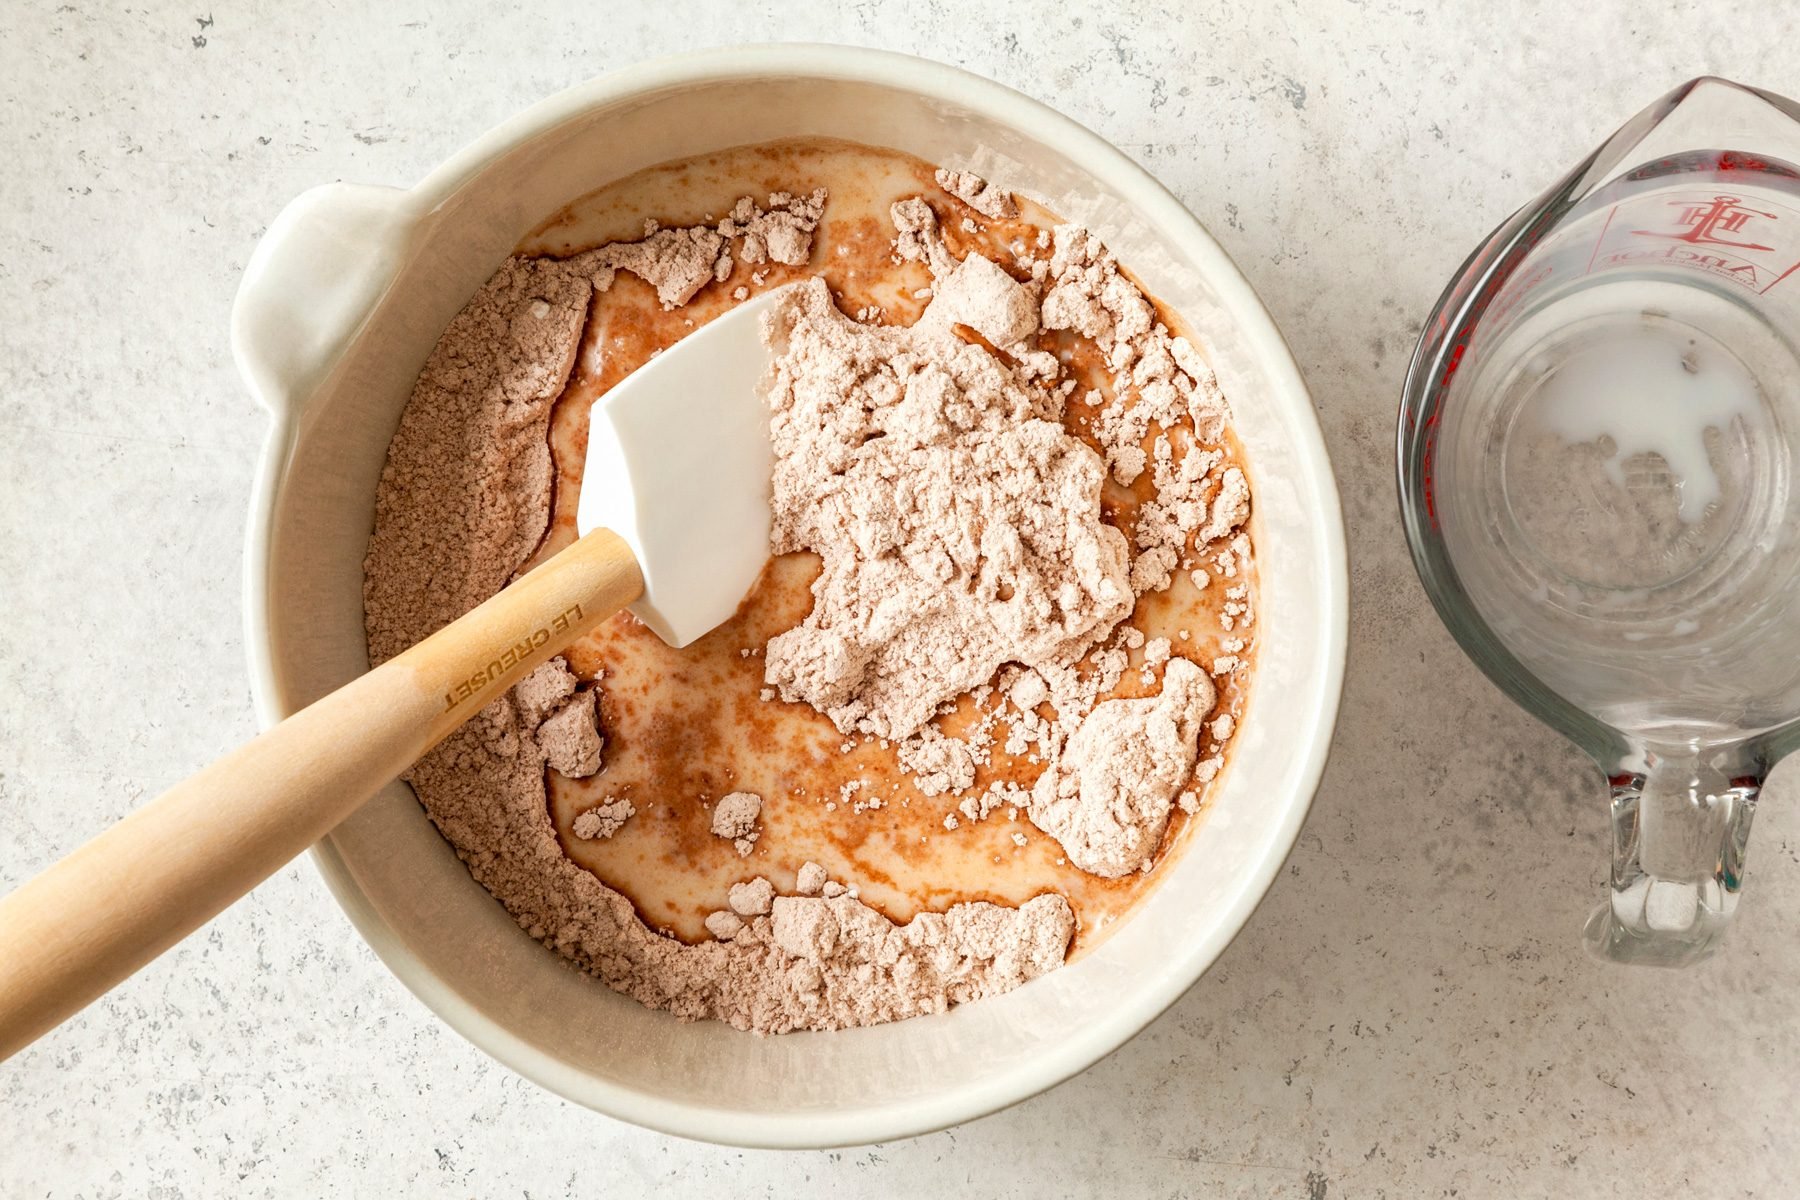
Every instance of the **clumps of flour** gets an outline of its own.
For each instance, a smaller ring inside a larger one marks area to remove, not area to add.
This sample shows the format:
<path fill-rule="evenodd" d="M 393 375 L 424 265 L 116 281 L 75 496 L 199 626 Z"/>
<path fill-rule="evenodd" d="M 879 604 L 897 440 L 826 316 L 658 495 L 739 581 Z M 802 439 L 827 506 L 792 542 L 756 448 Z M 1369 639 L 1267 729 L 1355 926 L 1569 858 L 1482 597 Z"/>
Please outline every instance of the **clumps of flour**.
<path fill-rule="evenodd" d="M 572 832 L 576 838 L 584 840 L 605 840 L 614 836 L 637 811 L 628 799 L 611 799 L 580 814 L 573 821 Z"/>
<path fill-rule="evenodd" d="M 577 691 L 579 680 L 567 667 L 566 660 L 559 655 L 542 664 L 515 684 L 512 694 L 513 700 L 522 718 L 534 727 L 541 726 L 545 719 L 562 707 Z"/>
<path fill-rule="evenodd" d="M 1176 794 L 1194 769 L 1203 723 L 1216 698 L 1213 686 L 1204 671 L 1186 659 L 1171 659 L 1164 670 L 1162 691 L 1155 697 L 1101 701 L 1082 721 L 1053 767 L 1038 777 L 1029 811 L 1030 820 L 1059 841 L 1075 865 L 1093 874 L 1114 878 L 1148 866 L 1166 828 Z"/>
<path fill-rule="evenodd" d="M 595 694 L 556 660 L 483 709 L 406 773 L 429 816 L 483 886 L 499 899 L 525 930 L 616 990 L 683 1019 L 716 1018 L 759 1033 L 838 1028 L 897 1019 L 1004 992 L 1061 964 L 1074 929 L 1074 915 L 1062 897 L 1044 894 L 1015 909 L 980 902 L 894 924 L 812 863 L 802 868 L 794 897 L 750 890 L 709 919 L 714 940 L 690 946 L 647 928 L 626 898 L 564 855 L 547 811 L 545 767 L 599 765 L 599 731 L 592 724 Z M 531 557 L 548 527 L 552 473 L 547 431 L 551 408 L 568 380 L 595 289 L 605 291 L 618 268 L 642 275 L 666 304 L 680 304 L 719 275 L 731 238 L 777 262 L 806 261 L 797 235 L 811 236 L 823 197 L 791 198 L 778 208 L 792 220 L 728 217 L 733 232 L 650 229 L 642 241 L 562 260 L 511 258 L 452 321 L 419 377 L 391 445 L 377 494 L 375 527 L 365 562 L 365 622 L 372 661 L 385 661 L 499 591 Z M 628 800 L 611 798 L 574 819 L 576 838 L 612 837 L 636 811 Z"/>
<path fill-rule="evenodd" d="M 974 783 L 978 751 L 967 739 L 951 738 L 944 735 L 934 726 L 927 725 L 897 746 L 896 759 L 901 768 L 913 775 L 915 785 L 923 796 L 932 797 L 946 793 L 961 793 Z"/>
<path fill-rule="evenodd" d="M 729 891 L 728 901 L 731 911 L 741 917 L 750 917 L 767 914 L 770 910 L 774 893 L 772 884 L 765 878 L 759 877 L 749 881 L 732 885 Z"/>
<path fill-rule="evenodd" d="M 749 197 L 740 198 L 728 216 L 718 224 L 716 232 L 721 236 L 743 238 L 739 258 L 754 266 L 769 261 L 791 266 L 804 266 L 810 257 L 813 234 L 822 216 L 828 196 L 825 189 L 821 188 L 804 197 L 782 192 L 769 195 L 767 209 L 759 209 Z"/>
<path fill-rule="evenodd" d="M 664 229 L 654 221 L 644 221 L 644 237 L 638 241 L 617 241 L 568 259 L 575 269 L 590 273 L 599 292 L 611 287 L 615 271 L 628 270 L 655 289 L 663 308 L 680 308 L 710 282 L 723 282 L 731 276 L 731 246 L 736 238 L 738 256 L 751 265 L 771 262 L 803 267 L 812 255 L 812 237 L 824 215 L 824 187 L 811 194 L 771 193 L 767 208 L 742 195 L 715 228 L 703 224 Z"/>
<path fill-rule="evenodd" d="M 534 740 L 548 765 L 569 778 L 582 778 L 598 773 L 602 764 L 603 737 L 599 729 L 597 695 L 593 689 L 578 689 L 578 680 L 560 656 L 547 661 L 516 685 L 512 693 L 521 718 L 532 728 Z"/>
<path fill-rule="evenodd" d="M 744 792 L 733 792 L 720 799 L 713 809 L 710 825 L 711 832 L 718 837 L 732 841 L 740 857 L 749 855 L 760 835 L 757 825 L 762 809 L 762 800 L 757 794 Z"/>
<path fill-rule="evenodd" d="M 809 862 L 800 867 L 794 895 L 780 895 L 768 878 L 758 877 L 731 886 L 727 908 L 710 913 L 705 924 L 716 940 L 747 956 L 778 956 L 789 965 L 785 977 L 798 996 L 827 1018 L 809 1027 L 867 1024 L 943 1010 L 954 1004 L 1009 990 L 1061 964 L 1074 928 L 1073 912 L 1062 897 L 1045 893 L 1014 909 L 983 902 L 957 904 L 944 913 L 923 913 L 898 926 L 858 900 L 855 891 L 829 879 L 823 867 Z"/>
<path fill-rule="evenodd" d="M 974 822 L 985 820 L 1001 806 L 1009 807 L 1015 819 L 1018 812 L 1028 808 L 1031 800 L 1031 791 L 1014 783 L 1003 781 L 994 781 L 985 791 L 967 796 L 959 802 L 958 811 L 967 821 Z"/>
<path fill-rule="evenodd" d="M 934 178 L 938 186 L 984 216 L 995 219 L 1004 219 L 1017 216 L 1019 209 L 1010 192 L 970 171 L 937 168 Z"/>
<path fill-rule="evenodd" d="M 600 770 L 603 740 L 598 728 L 598 713 L 595 694 L 591 691 L 580 691 L 537 728 L 535 736 L 549 766 L 571 779 L 592 776 Z"/>
<path fill-rule="evenodd" d="M 1140 595 L 1168 588 L 1177 569 L 1192 569 L 1208 544 L 1232 538 L 1216 560 L 1228 575 L 1249 500 L 1246 477 L 1217 450 L 1227 412 L 1212 371 L 1187 340 L 1173 336 L 1097 237 L 1070 225 L 1054 230 L 1049 260 L 1020 260 L 1027 281 L 975 252 L 958 260 L 945 244 L 934 209 L 918 196 L 893 205 L 896 260 L 922 262 L 933 275 L 930 305 L 911 329 L 864 325 L 841 316 L 820 280 L 795 289 L 766 321 L 776 357 L 770 394 L 776 462 L 774 551 L 815 551 L 824 563 L 806 622 L 769 642 L 765 679 L 783 699 L 813 704 L 842 731 L 895 740 L 897 760 L 924 796 L 964 795 L 988 759 L 997 709 L 961 738 L 946 737 L 930 722 L 955 698 L 994 680 L 1013 705 L 1003 749 L 1015 756 L 1032 753 L 1047 766 L 1033 791 L 1002 783 L 962 798 L 943 826 L 983 820 L 1001 804 L 1024 810 L 1087 872 L 1114 877 L 1147 865 L 1163 837 L 1177 793 L 1194 772 L 1204 721 L 1217 695 L 1202 669 L 1134 629 L 1115 630 Z M 1155 491 L 1139 508 L 1129 540 L 1101 519 L 1101 463 L 1059 423 L 1066 382 L 1058 358 L 1038 343 L 1039 330 L 1067 330 L 1094 341 L 1112 375 L 1110 395 L 1091 396 L 1094 432 L 1116 481 L 1128 486 L 1149 468 Z M 1012 199 L 969 173 L 938 172 L 939 186 L 989 216 Z M 1144 648 L 1143 683 L 1163 672 L 1161 696 L 1100 702 L 1124 677 L 1130 650 Z"/>
<path fill-rule="evenodd" d="M 704 225 L 664 228 L 652 219 L 645 222 L 643 237 L 639 241 L 611 243 L 568 260 L 574 269 L 588 274 L 599 291 L 608 290 L 617 270 L 628 270 L 653 286 L 665 310 L 687 304 L 708 282 L 722 282 L 730 276 L 733 264 L 732 242 L 738 241 L 737 257 L 752 265 L 771 262 L 802 267 L 810 258 L 814 233 L 822 217 L 828 196 L 823 187 L 803 197 L 780 191 L 769 196 L 766 207 L 758 206 L 751 197 L 741 197 L 727 216 L 711 227 Z"/>
<path fill-rule="evenodd" d="M 943 1011 L 950 1005 L 1013 989 L 1062 963 L 1073 926 L 1073 914 L 1062 896 L 1041 894 L 1013 910 L 984 902 L 957 904 L 944 913 L 921 912 L 905 925 L 896 926 L 856 899 L 843 895 L 833 898 L 778 897 L 773 903 L 767 933 L 772 945 L 799 962 L 795 972 L 807 980 L 818 979 L 825 1003 L 867 1018 L 859 1023 Z M 870 977 L 907 981 L 898 991 L 910 996 L 906 1008 L 894 1009 L 880 989 L 863 990 L 858 980 Z M 855 964 L 849 972 L 842 969 L 847 958 Z"/>
<path fill-rule="evenodd" d="M 942 704 L 988 681 L 1003 663 L 1070 664 L 1131 610 L 1126 538 L 1100 518 L 1101 461 L 1057 421 L 1061 401 L 981 346 L 962 339 L 933 303 L 913 328 L 862 325 L 839 314 L 822 279 L 797 284 L 766 320 L 776 356 L 769 395 L 772 412 L 774 551 L 812 550 L 823 559 L 812 611 L 801 625 L 769 641 L 765 679 L 784 699 L 812 704 L 842 729 L 902 740 L 918 732 Z M 957 309 L 964 325 L 1002 332 L 1020 329 L 1017 282 L 1002 288 L 991 276 L 974 294 L 989 298 L 979 311 Z"/>
<path fill-rule="evenodd" d="M 609 244 L 582 257 L 593 268 L 596 286 L 603 291 L 611 286 L 614 270 L 629 270 L 653 286 L 665 310 L 684 305 L 707 283 L 729 278 L 733 261 L 725 238 L 713 229 L 701 226 L 661 229 L 653 219 L 645 223 L 644 237 L 637 242 Z"/>
<path fill-rule="evenodd" d="M 1041 316 L 1045 328 L 1072 330 L 1096 342 L 1112 372 L 1117 402 L 1104 407 L 1096 431 L 1107 446 L 1109 463 L 1120 483 L 1131 483 L 1146 465 L 1141 443 L 1153 424 L 1168 428 L 1187 418 L 1202 442 L 1215 442 L 1222 434 L 1228 411 L 1213 372 L 1196 349 L 1183 337 L 1171 336 L 1146 297 L 1120 270 L 1116 260 L 1096 236 L 1078 227 L 1064 225 L 1055 229 Z"/>

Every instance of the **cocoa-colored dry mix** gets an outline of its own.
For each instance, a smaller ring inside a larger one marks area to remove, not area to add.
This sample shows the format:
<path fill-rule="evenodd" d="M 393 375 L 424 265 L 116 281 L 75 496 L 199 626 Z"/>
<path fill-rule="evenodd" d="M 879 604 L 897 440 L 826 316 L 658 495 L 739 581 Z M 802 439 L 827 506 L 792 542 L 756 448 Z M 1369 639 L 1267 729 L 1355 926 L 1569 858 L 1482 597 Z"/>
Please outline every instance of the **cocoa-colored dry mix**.
<path fill-rule="evenodd" d="M 769 694 L 813 705 L 847 733 L 885 738 L 926 795 L 968 790 L 992 735 L 944 736 L 932 718 L 969 691 L 1006 695 L 1007 749 L 1035 754 L 1046 767 L 1034 791 L 1007 784 L 961 800 L 962 815 L 977 821 L 1003 803 L 1024 810 L 1084 870 L 1110 877 L 1148 868 L 1176 801 L 1191 809 L 1201 730 L 1216 696 L 1205 671 L 1163 644 L 1145 648 L 1145 683 L 1163 677 L 1156 697 L 1104 701 L 1144 635 L 1119 626 L 1141 594 L 1163 589 L 1198 544 L 1235 536 L 1248 511 L 1247 483 L 1239 470 L 1216 471 L 1226 407 L 1200 354 L 1157 322 L 1153 308 L 1091 234 L 1066 226 L 1010 266 L 947 250 L 931 206 L 916 198 L 894 206 L 896 257 L 929 265 L 933 300 L 913 327 L 887 327 L 842 316 L 821 278 L 801 283 L 768 318 L 775 363 L 770 396 L 775 453 L 773 551 L 813 550 L 825 564 L 807 620 L 767 644 Z M 605 767 L 595 683 L 581 683 L 558 658 L 489 706 L 409 772 L 415 792 L 476 877 L 531 933 L 625 994 L 688 1019 L 714 1017 L 763 1033 L 894 1020 L 1005 991 L 1062 963 L 1076 919 L 1063 897 L 1045 893 L 1015 909 L 976 901 L 896 925 L 810 862 L 789 897 L 755 875 L 734 886 L 705 924 L 713 939 L 689 946 L 647 928 L 626 898 L 565 857 L 547 811 L 544 770 L 584 777 Z M 545 535 L 552 472 L 546 425 L 569 376 L 588 313 L 622 269 L 643 277 L 670 308 L 729 276 L 733 260 L 805 264 L 827 196 L 744 198 L 717 224 L 661 229 L 563 260 L 511 259 L 453 321 L 425 366 L 389 451 L 366 566 L 365 605 L 372 658 L 388 658 L 504 587 Z M 1076 385 L 1035 338 L 1041 329 L 1078 332 L 1104 354 L 1118 394 L 1094 422 L 1104 459 L 1063 426 L 1063 409 Z M 1102 517 L 1105 474 L 1127 483 L 1149 469 L 1157 487 L 1127 536 Z M 737 792 L 715 807 L 711 829 L 747 856 L 757 843 L 761 798 Z M 1017 212 L 1009 193 L 965 172 L 939 172 L 938 184 L 985 217 Z M 636 814 L 629 801 L 611 800 L 575 818 L 576 838 L 609 838 Z"/>

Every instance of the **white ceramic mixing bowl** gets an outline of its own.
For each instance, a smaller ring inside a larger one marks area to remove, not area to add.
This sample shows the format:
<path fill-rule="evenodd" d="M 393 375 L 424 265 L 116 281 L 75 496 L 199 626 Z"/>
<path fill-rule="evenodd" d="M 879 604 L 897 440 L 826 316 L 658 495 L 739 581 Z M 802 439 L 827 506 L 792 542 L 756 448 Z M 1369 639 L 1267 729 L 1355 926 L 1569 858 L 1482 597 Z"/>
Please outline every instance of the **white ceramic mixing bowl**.
<path fill-rule="evenodd" d="M 383 457 L 417 372 L 448 321 L 531 228 L 571 200 L 652 163 L 770 139 L 814 134 L 897 148 L 932 162 L 974 168 L 1096 230 L 1151 291 L 1186 316 L 1212 357 L 1232 406 L 1253 482 L 1261 598 L 1254 688 L 1213 806 L 1134 917 L 1094 953 L 1008 995 L 934 1016 L 836 1033 L 757 1038 L 716 1023 L 684 1024 L 616 995 L 526 936 L 466 871 L 403 784 L 391 785 L 317 847 L 314 858 L 330 889 L 379 956 L 431 1009 L 487 1053 L 561 1095 L 628 1121 L 689 1137 L 747 1145 L 793 1147 L 859 1143 L 919 1133 L 997 1110 L 1081 1071 L 1143 1028 L 1200 977 L 1251 915 L 1295 841 L 1323 767 L 1341 689 L 1347 618 L 1345 551 L 1334 481 L 1305 386 L 1279 333 L 1241 274 L 1195 218 L 1150 176 L 1094 134 L 1026 97 L 970 74 L 901 55 L 831 46 L 773 46 L 702 53 L 617 71 L 548 99 L 493 130 L 408 190 L 335 184 L 301 195 L 275 221 L 248 266 L 233 318 L 234 348 L 244 376 L 274 418 L 253 500 L 247 551 L 247 640 L 259 717 L 266 726 L 366 670 L 360 574 Z"/>

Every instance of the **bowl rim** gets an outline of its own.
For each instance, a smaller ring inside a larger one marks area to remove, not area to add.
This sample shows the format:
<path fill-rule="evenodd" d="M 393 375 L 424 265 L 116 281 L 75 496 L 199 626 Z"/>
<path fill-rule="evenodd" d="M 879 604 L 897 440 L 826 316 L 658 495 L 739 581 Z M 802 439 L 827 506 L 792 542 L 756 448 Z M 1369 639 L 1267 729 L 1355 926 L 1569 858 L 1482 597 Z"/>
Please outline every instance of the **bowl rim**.
<path fill-rule="evenodd" d="M 593 109 L 668 88 L 789 77 L 873 83 L 955 103 L 1054 144 L 1073 162 L 1129 198 L 1132 208 L 1190 255 L 1268 378 L 1270 400 L 1288 409 L 1298 432 L 1292 449 L 1315 488 L 1322 557 L 1316 619 L 1324 667 L 1289 736 L 1303 748 L 1295 788 L 1264 859 L 1241 875 L 1223 918 L 1184 949 L 1185 962 L 1052 1051 L 986 1079 L 930 1095 L 873 1107 L 799 1113 L 750 1113 L 669 1099 L 596 1077 L 554 1058 L 475 1008 L 423 963 L 367 901 L 329 836 L 314 846 L 310 857 L 333 897 L 386 967 L 430 1010 L 483 1053 L 559 1096 L 623 1121 L 687 1139 L 750 1148 L 797 1149 L 848 1146 L 922 1135 L 995 1112 L 1070 1079 L 1124 1044 L 1174 1004 L 1219 958 L 1259 906 L 1295 845 L 1324 771 L 1342 692 L 1348 633 L 1347 555 L 1338 489 L 1308 389 L 1284 337 L 1240 270 L 1194 214 L 1148 172 L 1096 133 L 1017 90 L 962 69 L 898 52 L 825 43 L 777 43 L 705 49 L 617 68 L 537 102 L 480 135 L 406 191 L 418 211 L 430 212 L 494 160 L 523 142 Z M 264 729 L 286 716 L 266 618 L 273 515 L 295 436 L 296 413 L 276 409 L 257 469 L 246 536 L 244 634 L 256 713 Z"/>

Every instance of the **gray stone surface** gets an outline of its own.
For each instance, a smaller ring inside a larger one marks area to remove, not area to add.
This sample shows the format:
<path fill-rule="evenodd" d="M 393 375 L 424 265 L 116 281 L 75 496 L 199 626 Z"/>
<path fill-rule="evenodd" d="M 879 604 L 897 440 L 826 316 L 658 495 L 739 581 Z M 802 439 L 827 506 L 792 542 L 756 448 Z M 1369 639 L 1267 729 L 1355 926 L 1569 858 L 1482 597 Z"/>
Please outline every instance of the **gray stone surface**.
<path fill-rule="evenodd" d="M 1215 971 L 1142 1037 L 1066 1086 L 988 1120 L 899 1144 L 826 1154 L 743 1153 L 672 1141 L 579 1110 L 509 1075 L 438 1024 L 362 946 L 305 863 L 289 868 L 209 928 L 0 1071 L 0 1193 L 14 1197 L 589 1194 L 1278 1196 L 1790 1195 L 1800 1165 L 1800 1031 L 1792 998 L 1800 989 L 1800 856 L 1791 787 L 1772 787 L 1750 859 L 1755 877 L 1728 957 L 1685 975 L 1600 968 L 1579 952 L 1577 926 L 1601 890 L 1605 852 L 1601 782 L 1575 753 L 1506 703 L 1458 653 L 1431 613 L 1406 561 L 1389 482 L 1395 396 L 1421 317 L 1472 241 L 1637 107 L 1680 79 L 1709 70 L 1800 93 L 1791 55 L 1795 17 L 1777 6 L 1524 5 L 1333 3 L 1064 5 L 996 0 L 971 18 L 961 4 L 493 5 L 468 3 L 139 5 L 12 0 L 0 40 L 0 887 L 9 886 L 252 731 L 240 636 L 239 548 L 254 453 L 265 425 L 229 365 L 226 315 L 245 258 L 285 199 L 321 180 L 406 182 L 524 103 L 619 64 L 701 44 L 802 37 L 899 47 L 971 67 L 1055 104 L 1127 149 L 1202 214 L 1266 298 L 1308 374 L 1345 489 L 1356 606 L 1346 707 L 1331 768 L 1290 868 Z"/>

